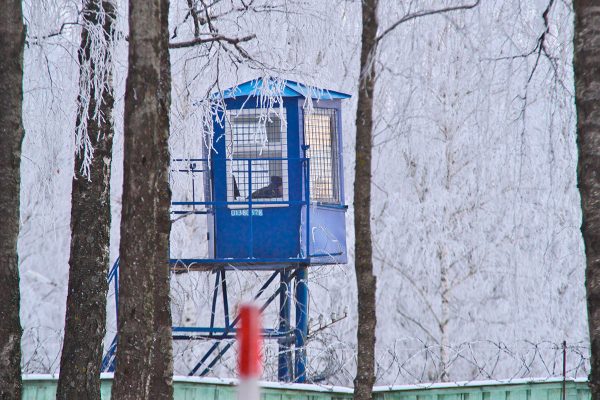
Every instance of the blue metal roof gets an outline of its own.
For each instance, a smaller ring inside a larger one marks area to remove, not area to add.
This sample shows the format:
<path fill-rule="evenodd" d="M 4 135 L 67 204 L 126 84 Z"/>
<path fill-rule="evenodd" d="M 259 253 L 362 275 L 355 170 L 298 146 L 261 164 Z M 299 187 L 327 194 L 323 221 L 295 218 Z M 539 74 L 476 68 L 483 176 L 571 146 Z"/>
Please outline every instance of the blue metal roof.
<path fill-rule="evenodd" d="M 275 91 L 274 95 L 279 95 L 282 97 L 292 97 L 305 98 L 309 96 L 316 100 L 323 100 L 346 99 L 351 97 L 351 95 L 340 92 L 322 88 L 311 87 L 294 81 L 288 80 L 282 81 L 283 85 L 279 86 L 276 82 L 269 80 L 266 87 L 262 78 L 257 79 L 245 82 L 235 87 L 224 90 L 222 97 L 224 99 L 229 99 L 248 96 L 255 96 L 260 95 L 262 90 L 267 89 L 266 92 L 270 92 Z M 217 92 L 213 96 L 218 98 L 221 97 Z"/>

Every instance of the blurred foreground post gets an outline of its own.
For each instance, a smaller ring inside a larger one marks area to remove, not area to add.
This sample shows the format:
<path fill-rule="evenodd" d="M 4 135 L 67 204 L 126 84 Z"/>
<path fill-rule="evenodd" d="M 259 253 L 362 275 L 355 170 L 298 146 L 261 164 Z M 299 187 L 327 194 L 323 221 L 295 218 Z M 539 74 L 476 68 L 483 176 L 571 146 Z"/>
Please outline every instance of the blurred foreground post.
<path fill-rule="evenodd" d="M 239 376 L 240 380 L 238 390 L 238 400 L 258 400 L 260 397 L 260 391 L 258 381 L 262 372 L 261 355 L 262 339 L 261 332 L 260 310 L 257 306 L 245 304 L 240 309 L 240 321 L 241 325 L 238 331 L 237 339 L 239 344 L 239 356 L 238 360 Z"/>

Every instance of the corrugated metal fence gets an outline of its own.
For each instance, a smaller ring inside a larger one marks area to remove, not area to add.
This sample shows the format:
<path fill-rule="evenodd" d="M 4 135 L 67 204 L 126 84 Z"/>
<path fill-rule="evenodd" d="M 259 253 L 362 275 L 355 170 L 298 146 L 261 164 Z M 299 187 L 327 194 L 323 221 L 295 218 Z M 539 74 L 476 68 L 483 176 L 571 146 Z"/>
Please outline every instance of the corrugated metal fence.
<path fill-rule="evenodd" d="M 507 381 L 485 381 L 462 383 L 396 386 L 377 386 L 374 391 L 374 398 L 378 400 L 563 400 L 563 381 L 558 379 L 537 380 L 522 379 Z M 262 400 L 352 400 L 352 390 L 344 387 L 292 384 L 284 384 L 263 382 Z M 174 383 L 174 400 L 236 400 L 235 379 L 195 378 L 176 377 Z M 24 380 L 23 400 L 55 400 L 57 377 L 49 375 L 25 375 Z M 564 400 L 590 400 L 590 395 L 586 381 L 582 379 L 566 380 Z M 112 376 L 103 374 L 102 385 L 102 400 L 109 400 L 112 381 Z"/>

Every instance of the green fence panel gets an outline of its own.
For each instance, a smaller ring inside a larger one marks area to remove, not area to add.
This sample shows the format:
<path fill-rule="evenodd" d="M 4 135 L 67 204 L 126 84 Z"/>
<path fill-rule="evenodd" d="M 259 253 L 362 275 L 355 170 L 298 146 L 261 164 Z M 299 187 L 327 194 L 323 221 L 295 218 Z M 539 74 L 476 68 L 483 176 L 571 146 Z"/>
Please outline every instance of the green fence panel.
<path fill-rule="evenodd" d="M 262 400 L 352 400 L 352 396 L 348 389 L 338 388 L 319 387 L 315 385 L 282 385 L 268 383 L 261 389 Z M 174 400 L 237 400 L 236 388 L 231 380 L 224 383 L 214 383 L 209 380 L 180 379 L 174 378 Z M 22 400 L 55 400 L 57 381 L 57 377 L 49 375 L 24 376 Z M 110 400 L 111 394 L 112 379 L 104 377 L 101 381 L 101 394 L 102 400 Z"/>
<path fill-rule="evenodd" d="M 437 400 L 563 400 L 562 382 L 556 379 L 551 380 L 528 382 L 524 380 L 516 380 L 511 383 L 474 382 L 462 384 L 442 384 L 389 387 L 379 387 L 375 389 L 374 398 L 378 400 L 416 400 Z M 582 380 L 570 380 L 566 382 L 565 400 L 590 400 L 590 393 L 586 382 Z"/>
<path fill-rule="evenodd" d="M 374 399 L 379 400 L 564 400 L 590 400 L 590 393 L 585 380 L 571 380 L 566 382 L 565 396 L 563 398 L 563 386 L 560 380 L 534 382 L 516 381 L 508 383 L 474 382 L 466 384 L 442 384 L 387 387 L 377 387 L 374 391 Z M 237 400 L 236 388 L 232 380 L 183 378 L 174 378 L 174 400 Z M 262 389 L 262 400 L 352 400 L 352 394 L 349 388 L 309 385 L 280 385 L 276 383 L 265 383 Z M 57 376 L 48 375 L 24 375 L 22 400 L 54 400 L 56 395 Z M 110 400 L 112 379 L 104 376 L 101 382 L 102 400 Z"/>

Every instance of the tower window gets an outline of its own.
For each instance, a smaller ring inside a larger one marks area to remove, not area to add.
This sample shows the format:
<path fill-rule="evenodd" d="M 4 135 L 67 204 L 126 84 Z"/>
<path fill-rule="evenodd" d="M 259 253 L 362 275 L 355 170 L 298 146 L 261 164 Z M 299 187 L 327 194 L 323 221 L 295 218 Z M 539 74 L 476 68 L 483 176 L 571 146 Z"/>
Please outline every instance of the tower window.
<path fill-rule="evenodd" d="M 306 154 L 310 161 L 310 195 L 312 201 L 327 203 L 340 203 L 339 186 L 339 154 L 337 126 L 337 117 L 335 109 L 315 109 L 309 114 L 305 114 L 304 119 L 304 126 L 305 144 L 309 146 Z"/>
<path fill-rule="evenodd" d="M 228 201 L 246 203 L 250 198 L 254 201 L 286 201 L 288 197 L 287 128 L 286 120 L 276 110 L 258 109 L 227 110 L 226 126 L 227 172 Z"/>

